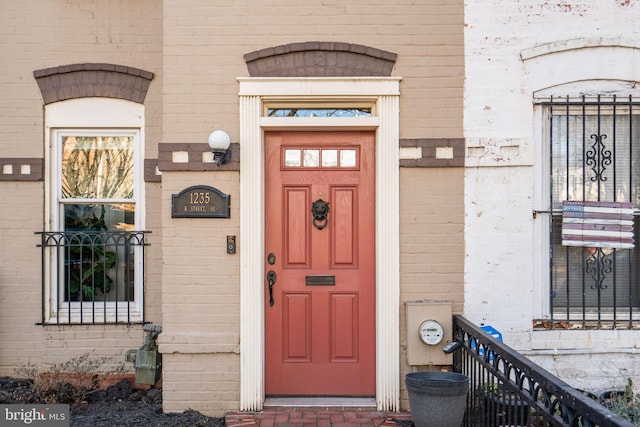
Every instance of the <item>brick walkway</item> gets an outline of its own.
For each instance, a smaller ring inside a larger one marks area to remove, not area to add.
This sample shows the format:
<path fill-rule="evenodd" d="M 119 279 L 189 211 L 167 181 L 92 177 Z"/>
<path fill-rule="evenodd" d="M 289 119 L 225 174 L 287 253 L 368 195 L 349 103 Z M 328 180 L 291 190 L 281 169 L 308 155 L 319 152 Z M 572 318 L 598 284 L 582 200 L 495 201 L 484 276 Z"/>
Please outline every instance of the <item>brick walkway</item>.
<path fill-rule="evenodd" d="M 399 412 L 386 413 L 370 408 L 313 407 L 265 407 L 263 411 L 254 413 L 248 412 L 233 412 L 226 415 L 225 421 L 227 427 L 247 427 L 251 426 L 268 427 L 276 426 L 285 427 L 310 427 L 314 426 L 323 427 L 385 426 L 402 426 L 406 427 L 413 426 L 410 413 L 404 412 Z"/>

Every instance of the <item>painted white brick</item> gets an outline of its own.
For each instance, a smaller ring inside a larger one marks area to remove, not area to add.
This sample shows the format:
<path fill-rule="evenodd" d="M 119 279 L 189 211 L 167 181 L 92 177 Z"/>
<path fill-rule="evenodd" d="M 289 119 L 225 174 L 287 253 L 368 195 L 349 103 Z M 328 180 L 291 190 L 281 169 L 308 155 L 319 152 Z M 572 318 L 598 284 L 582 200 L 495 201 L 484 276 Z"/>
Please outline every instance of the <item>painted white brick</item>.
<path fill-rule="evenodd" d="M 472 321 L 489 323 L 503 332 L 507 343 L 532 355 L 555 374 L 582 388 L 610 382 L 625 383 L 625 375 L 636 374 L 637 358 L 628 354 L 637 344 L 632 336 L 611 331 L 566 331 L 560 335 L 553 332 L 531 332 L 535 307 L 540 306 L 540 283 L 535 283 L 533 219 L 534 199 L 534 147 L 541 142 L 534 140 L 533 92 L 563 83 L 593 78 L 637 80 L 638 73 L 640 37 L 637 20 L 640 4 L 626 1 L 603 1 L 549 2 L 541 0 L 515 2 L 470 0 L 465 3 L 465 91 L 464 124 L 467 147 L 465 190 L 465 313 Z M 556 357 L 534 353 L 540 348 L 560 351 Z M 567 59 L 559 61 L 550 53 L 564 49 Z M 611 362 L 615 367 L 605 373 L 601 367 Z M 635 46 L 635 50 L 610 48 L 609 46 Z M 600 47 L 597 54 L 587 46 Z M 608 348 L 609 354 L 600 354 L 602 348 Z"/>

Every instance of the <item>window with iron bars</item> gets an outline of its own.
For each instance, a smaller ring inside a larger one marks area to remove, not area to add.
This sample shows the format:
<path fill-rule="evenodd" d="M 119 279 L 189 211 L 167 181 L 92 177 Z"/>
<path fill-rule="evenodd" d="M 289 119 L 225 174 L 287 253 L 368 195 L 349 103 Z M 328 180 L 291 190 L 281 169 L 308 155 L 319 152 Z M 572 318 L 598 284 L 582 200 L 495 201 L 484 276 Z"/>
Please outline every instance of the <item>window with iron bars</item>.
<path fill-rule="evenodd" d="M 640 320 L 640 299 L 638 235 L 638 209 L 640 205 L 640 105 L 631 97 L 605 96 L 589 97 L 577 97 L 551 98 L 543 104 L 545 116 L 545 131 L 548 154 L 549 190 L 549 273 L 550 277 L 549 306 L 551 325 L 556 325 L 601 328 L 606 327 L 625 328 Z M 578 220 L 584 230 L 584 242 L 570 243 L 562 234 L 573 232 L 568 224 L 571 220 L 566 207 L 570 203 L 586 214 Z M 627 217 L 624 221 L 615 216 L 622 205 L 626 206 Z M 593 219 L 585 213 L 593 209 L 599 218 Z M 621 243 L 623 234 L 627 234 L 626 245 Z"/>
<path fill-rule="evenodd" d="M 43 277 L 43 324 L 91 324 L 143 322 L 143 297 L 145 232 L 139 231 L 141 222 L 140 147 L 140 131 L 136 129 L 71 129 L 59 128 L 52 131 L 51 173 L 52 230 L 41 233 Z"/>
<path fill-rule="evenodd" d="M 87 324 L 144 323 L 135 293 L 143 293 L 144 271 L 144 250 L 147 244 L 145 231 L 108 231 L 96 229 L 57 231 L 55 232 L 39 232 L 43 275 L 42 288 L 43 301 L 42 324 Z M 47 310 L 48 306 L 45 301 L 45 295 L 50 299 L 53 310 Z M 55 283 L 52 293 L 48 281 Z"/>

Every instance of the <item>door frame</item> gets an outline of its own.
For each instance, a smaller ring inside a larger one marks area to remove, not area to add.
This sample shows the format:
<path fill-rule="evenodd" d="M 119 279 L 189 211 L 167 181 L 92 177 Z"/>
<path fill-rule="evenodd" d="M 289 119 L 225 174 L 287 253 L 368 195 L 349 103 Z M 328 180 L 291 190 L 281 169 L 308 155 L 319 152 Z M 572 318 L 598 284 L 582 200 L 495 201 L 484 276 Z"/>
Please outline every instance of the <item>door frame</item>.
<path fill-rule="evenodd" d="M 399 85 L 401 78 L 397 77 L 239 78 L 240 124 L 240 279 L 240 411 L 261 411 L 264 401 L 265 356 L 264 335 L 264 271 L 265 219 L 264 130 L 375 130 L 375 186 L 376 196 L 375 211 L 376 255 L 376 402 L 379 410 L 399 411 L 400 384 L 399 335 Z M 369 117 L 294 118 L 264 117 L 264 104 L 271 102 L 344 102 L 345 100 L 370 101 L 375 107 L 375 114 Z"/>

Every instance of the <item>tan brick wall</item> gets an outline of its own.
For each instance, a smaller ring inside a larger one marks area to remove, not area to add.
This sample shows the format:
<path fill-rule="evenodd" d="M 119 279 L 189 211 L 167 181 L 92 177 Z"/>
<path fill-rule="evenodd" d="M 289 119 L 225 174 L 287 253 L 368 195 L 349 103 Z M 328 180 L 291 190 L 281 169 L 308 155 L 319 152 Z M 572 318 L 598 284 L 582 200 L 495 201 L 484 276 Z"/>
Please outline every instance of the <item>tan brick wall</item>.
<path fill-rule="evenodd" d="M 462 313 L 462 277 L 464 265 L 464 211 L 462 182 L 464 175 L 464 168 L 401 168 L 400 197 L 401 288 L 403 301 L 408 301 L 424 299 L 439 300 L 448 300 L 455 296 L 454 313 Z"/>
<path fill-rule="evenodd" d="M 3 243 L 0 247 L 0 311 L 2 317 L 0 323 L 0 376 L 10 374 L 17 363 L 26 363 L 30 360 L 37 364 L 41 357 L 42 340 L 44 336 L 42 328 L 34 326 L 41 318 L 40 304 L 41 298 L 39 250 L 36 246 L 40 239 L 33 232 L 42 228 L 42 213 L 43 209 L 42 190 L 42 183 L 35 182 L 31 183 L 4 182 L 0 184 L 0 194 L 5 202 L 1 204 L 2 213 L 0 217 L 0 234 Z"/>
<path fill-rule="evenodd" d="M 163 354 L 164 371 L 163 382 L 163 412 L 180 412 L 188 408 L 197 408 L 200 412 L 213 416 L 220 416 L 231 410 L 237 410 L 239 399 L 239 358 L 233 354 L 217 353 L 219 354 Z"/>
<path fill-rule="evenodd" d="M 413 369 L 408 365 L 405 346 L 407 330 L 404 303 L 410 301 L 451 301 L 453 314 L 461 314 L 463 310 L 464 296 L 464 209 L 463 190 L 464 168 L 448 168 L 400 168 L 400 277 L 401 289 L 400 324 L 401 408 L 408 409 L 408 397 L 404 383 L 404 376 Z"/>
<path fill-rule="evenodd" d="M 160 183 L 146 183 L 146 199 L 145 203 L 146 217 L 146 230 L 152 232 L 147 237 L 149 245 L 145 250 L 145 289 L 146 289 L 144 301 L 145 305 L 145 317 L 146 321 L 156 324 L 162 324 L 162 296 L 161 292 L 162 276 L 162 221 L 160 213 L 162 212 L 161 186 Z"/>
<path fill-rule="evenodd" d="M 463 1 L 444 1 L 430 3 L 334 0 L 325 5 L 293 4 L 289 1 L 273 0 L 223 4 L 201 0 L 164 0 L 165 13 L 163 143 L 203 143 L 211 131 L 220 128 L 226 130 L 234 142 L 239 140 L 238 89 L 237 76 L 249 76 L 242 55 L 259 49 L 303 41 L 335 41 L 369 46 L 399 54 L 392 75 L 404 78 L 400 84 L 401 138 L 459 138 L 463 136 L 462 113 L 463 91 Z M 462 309 L 463 236 L 462 169 L 435 169 L 428 171 L 421 169 L 401 172 L 401 265 L 402 301 L 427 298 L 455 300 L 454 310 Z M 164 312 L 163 322 L 167 331 L 199 330 L 211 322 L 237 322 L 238 317 L 203 313 L 203 323 L 196 315 L 214 299 L 207 286 L 188 285 L 194 279 L 181 270 L 189 266 L 188 259 L 202 260 L 187 243 L 173 238 L 195 238 L 194 246 L 199 244 L 198 233 L 210 235 L 211 239 L 224 238 L 225 232 L 199 227 L 192 230 L 175 220 L 165 223 L 177 229 L 164 229 L 164 259 L 176 262 L 175 268 L 165 265 L 164 302 L 185 297 L 173 287 L 180 286 L 200 292 L 200 304 L 193 306 L 173 306 L 177 313 Z M 190 402 L 188 395 L 181 404 L 178 395 L 165 391 L 165 409 L 185 409 Z M 175 193 L 191 182 L 179 186 L 167 182 L 166 173 L 163 177 L 163 187 L 169 185 Z M 176 364 L 164 365 L 167 373 L 188 355 L 175 354 Z M 232 330 L 238 326 L 213 323 L 212 329 Z M 226 298 L 227 289 L 221 287 L 214 291 Z M 216 287 L 216 273 L 210 273 L 211 286 Z M 403 356 L 402 371 L 409 369 Z M 227 264 L 229 259 L 223 254 L 220 259 Z M 168 201 L 169 195 L 165 190 L 163 200 Z M 223 244 L 214 242 L 214 251 Z"/>
<path fill-rule="evenodd" d="M 239 235 L 239 172 L 164 172 L 162 187 L 163 252 L 162 283 L 163 307 L 163 333 L 159 336 L 160 350 L 163 354 L 163 403 L 165 411 L 181 411 L 190 407 L 214 415 L 220 415 L 227 409 L 237 409 L 239 404 L 239 251 L 232 255 L 226 253 L 226 235 Z M 171 196 L 193 185 L 209 185 L 231 196 L 231 218 L 171 218 Z"/>
<path fill-rule="evenodd" d="M 128 349 L 138 349 L 144 344 L 144 334 L 140 325 L 124 326 L 120 325 L 75 326 L 51 326 L 41 327 L 44 331 L 45 336 L 42 345 L 42 364 L 41 369 L 45 371 L 55 364 L 59 365 L 88 354 L 94 361 L 104 358 L 97 369 L 103 372 L 113 371 L 123 366 L 127 372 L 134 372 L 133 364 L 125 361 L 125 354 Z"/>
<path fill-rule="evenodd" d="M 0 86 L 3 95 L 0 99 L 0 147 L 1 157 L 43 157 L 43 122 L 42 99 L 33 75 L 35 70 L 61 65 L 83 62 L 111 63 L 135 67 L 161 75 L 161 47 L 162 11 L 155 0 L 146 0 L 118 3 L 118 8 L 109 2 L 87 2 L 79 0 L 52 2 L 45 0 L 38 0 L 30 2 L 0 2 L 0 24 L 3 29 L 0 44 L 2 59 Z M 147 111 L 148 139 L 156 143 L 159 139 L 159 114 L 152 110 L 160 110 L 160 77 L 155 77 L 145 104 L 151 109 Z"/>
<path fill-rule="evenodd" d="M 120 2 L 116 8 L 113 2 L 88 2 L 77 0 L 58 2 L 37 0 L 32 2 L 0 2 L 0 53 L 2 65 L 0 72 L 0 158 L 44 159 L 43 99 L 33 74 L 34 70 L 82 62 L 113 63 L 147 70 L 156 74 L 146 99 L 146 139 L 147 157 L 156 156 L 160 133 L 162 11 L 155 0 Z M 118 361 L 123 361 L 126 349 L 140 347 L 144 341 L 141 326 L 42 327 L 36 325 L 41 315 L 40 249 L 36 247 L 39 238 L 33 233 L 44 229 L 44 182 L 1 182 L 0 192 L 3 202 L 0 208 L 0 236 L 3 242 L 0 272 L 0 376 L 12 374 L 15 367 L 28 362 L 59 363 L 86 353 L 112 356 Z M 159 278 L 157 273 L 147 284 L 147 318 L 155 322 L 160 320 Z M 153 246 L 159 239 L 160 224 L 153 189 L 150 184 L 147 221 L 156 233 L 149 237 Z M 148 250 L 147 271 L 158 271 L 161 253 L 156 251 L 156 246 Z"/>
<path fill-rule="evenodd" d="M 201 333 L 227 333 L 238 334 L 239 326 L 239 251 L 232 255 L 226 253 L 226 235 L 239 235 L 239 202 L 238 198 L 239 180 L 239 172 L 172 172 L 163 174 L 162 204 L 163 230 L 162 244 L 163 250 L 162 282 L 163 305 L 162 309 L 164 331 L 160 338 L 163 343 L 166 336 L 182 333 L 188 334 Z M 231 194 L 231 218 L 171 218 L 171 196 L 193 185 L 206 185 L 214 187 L 226 194 Z"/>
<path fill-rule="evenodd" d="M 15 369 L 28 364 L 41 364 L 40 368 L 46 370 L 49 365 L 62 363 L 86 353 L 98 357 L 102 356 L 111 358 L 104 368 L 111 369 L 124 360 L 124 354 L 128 349 L 140 347 L 143 343 L 143 333 L 140 325 L 126 326 L 37 326 L 41 319 L 41 272 L 39 238 L 34 232 L 43 229 L 42 216 L 43 208 L 42 183 L 5 182 L 0 184 L 0 194 L 12 204 L 3 204 L 3 213 L 0 217 L 0 234 L 5 242 L 0 248 L 0 258 L 4 260 L 0 268 L 0 311 L 2 317 L 0 327 L 0 376 L 14 375 Z M 148 307 L 157 313 L 159 308 L 158 297 L 153 298 L 154 292 L 149 292 L 150 298 Z M 158 318 L 158 314 L 148 317 L 149 321 Z M 126 368 L 132 370 L 132 365 L 127 363 Z"/>
<path fill-rule="evenodd" d="M 45 327 L 36 325 L 41 319 L 41 272 L 39 238 L 34 231 L 43 229 L 42 214 L 43 210 L 42 183 L 0 182 L 0 193 L 5 200 L 10 200 L 11 204 L 3 204 L 3 212 L 0 216 L 0 231 L 4 244 L 0 246 L 0 259 L 4 260 L 0 268 L 0 312 L 2 316 L 0 323 L 0 376 L 13 375 L 16 368 L 30 364 L 42 364 L 41 369 L 46 370 L 48 365 L 63 362 L 86 353 L 97 356 L 113 357 L 104 367 L 110 370 L 124 360 L 124 354 L 128 348 L 139 348 L 143 342 L 141 326 L 99 326 Z"/>
<path fill-rule="evenodd" d="M 320 5 L 294 4 L 284 0 L 233 2 L 186 0 L 102 2 L 36 0 L 29 2 L 0 2 L 0 53 L 3 59 L 0 74 L 0 158 L 44 158 L 42 100 L 32 71 L 60 65 L 98 62 L 130 66 L 155 73 L 146 100 L 146 159 L 157 158 L 159 143 L 204 143 L 212 129 L 225 129 L 237 143 L 239 134 L 237 77 L 249 75 L 242 55 L 266 47 L 305 41 L 335 41 L 369 46 L 399 54 L 392 76 L 401 76 L 401 138 L 462 138 L 463 64 L 463 0 L 442 0 L 421 4 L 407 0 L 392 1 L 332 0 Z M 179 410 L 191 405 L 212 413 L 238 406 L 239 256 L 225 254 L 225 235 L 239 235 L 239 174 L 235 172 L 166 172 L 161 183 L 147 183 L 146 228 L 152 231 L 146 262 L 147 279 L 146 296 L 147 319 L 164 326 L 160 339 L 165 350 L 165 410 Z M 40 289 L 39 254 L 33 232 L 43 228 L 43 183 L 0 183 L 4 203 L 0 208 L 0 233 L 12 242 L 5 246 L 0 275 L 0 374 L 9 374 L 13 365 L 27 359 L 61 361 L 92 349 L 117 356 L 142 344 L 141 327 L 91 327 L 45 328 L 34 325 L 40 314 Z M 429 298 L 455 299 L 454 310 L 462 309 L 462 172 L 457 169 L 401 169 L 401 267 L 402 301 Z M 211 185 L 233 196 L 231 219 L 171 219 L 170 212 L 171 195 L 195 184 Z M 168 391 L 191 389 L 194 394 L 172 393 Z"/>
<path fill-rule="evenodd" d="M 0 325 L 0 376 L 14 375 L 16 369 L 31 364 L 40 365 L 40 370 L 46 370 L 49 365 L 63 363 L 73 358 L 87 354 L 97 357 L 110 357 L 104 366 L 106 370 L 114 369 L 120 362 L 124 362 L 124 354 L 127 349 L 140 347 L 143 343 L 143 333 L 140 325 L 126 326 L 40 326 L 35 324 L 41 321 L 41 272 L 39 238 L 34 232 L 43 228 L 42 214 L 43 210 L 42 183 L 4 182 L 0 184 L 0 193 L 5 200 L 10 200 L 11 204 L 2 204 L 3 212 L 0 216 L 0 235 L 6 244 L 0 245 L 0 259 L 4 260 L 0 268 L 0 312 L 2 316 Z M 132 365 L 127 363 L 126 368 L 132 370 Z"/>
<path fill-rule="evenodd" d="M 222 3 L 203 0 L 166 0 L 164 4 L 165 17 L 164 74 L 165 101 L 164 108 L 164 142 L 203 142 L 214 128 L 224 128 L 236 142 L 239 134 L 237 77 L 249 75 L 242 55 L 256 50 L 284 44 L 308 41 L 332 41 L 361 44 L 399 54 L 392 76 L 403 76 L 401 84 L 401 138 L 447 137 L 462 137 L 463 31 L 463 2 L 459 0 L 443 0 L 419 4 L 408 1 L 366 1 L 334 0 L 322 5 L 276 0 Z"/>

